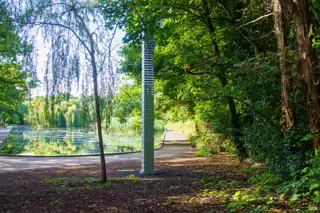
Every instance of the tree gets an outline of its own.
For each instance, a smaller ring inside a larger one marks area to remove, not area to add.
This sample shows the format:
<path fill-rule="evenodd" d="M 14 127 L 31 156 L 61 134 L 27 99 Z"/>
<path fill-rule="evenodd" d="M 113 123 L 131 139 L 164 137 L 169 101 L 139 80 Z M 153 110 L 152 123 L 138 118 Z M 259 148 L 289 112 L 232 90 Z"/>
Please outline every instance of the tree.
<path fill-rule="evenodd" d="M 107 182 L 102 133 L 102 113 L 108 114 L 111 109 L 101 109 L 101 96 L 112 98 L 115 90 L 114 86 L 114 75 L 112 71 L 111 56 L 112 40 L 116 31 L 111 32 L 104 27 L 103 20 L 98 9 L 96 9 L 93 1 L 75 1 L 71 0 L 67 1 L 45 1 L 41 0 L 31 1 L 26 0 L 24 3 L 23 11 L 20 11 L 20 24 L 27 30 L 31 31 L 37 29 L 41 30 L 44 39 L 51 47 L 48 58 L 45 77 L 47 92 L 47 96 L 55 97 L 54 95 L 61 92 L 61 88 L 68 91 L 71 89 L 71 85 L 74 80 L 79 81 L 80 71 L 84 72 L 91 71 L 84 76 L 91 76 L 93 84 L 93 91 L 95 102 L 95 109 L 100 150 L 101 168 L 101 174 L 102 182 Z M 87 77 L 83 79 L 84 84 L 91 84 Z M 105 65 L 109 67 L 105 71 Z M 50 102 L 55 103 L 54 98 Z M 85 67 L 82 71 L 81 65 Z M 91 92 L 87 90 L 85 93 Z M 112 105 L 110 101 L 109 107 Z M 55 111 L 51 110 L 52 114 Z"/>
<path fill-rule="evenodd" d="M 296 126 L 293 105 L 292 100 L 291 102 L 290 97 L 293 91 L 293 82 L 291 70 L 288 66 L 287 42 L 288 38 L 288 24 L 285 18 L 284 6 L 281 4 L 280 0 L 275 0 L 273 3 L 274 19 L 274 23 L 275 33 L 277 40 L 279 55 L 279 67 L 281 74 L 281 80 L 282 92 L 281 96 L 282 100 L 282 118 L 280 122 L 286 132 L 288 130 L 292 131 L 296 129 Z"/>
<path fill-rule="evenodd" d="M 18 57 L 25 56 L 27 45 L 24 45 L 23 42 L 18 33 L 17 28 L 15 25 L 7 7 L 7 3 L 0 1 L 0 37 L 1 41 L 0 48 L 0 120 L 3 120 L 4 122 L 11 121 L 21 122 L 21 119 L 18 119 L 19 115 L 19 109 L 22 102 L 26 97 L 28 93 L 28 90 L 31 85 L 31 76 L 27 69 L 21 65 L 24 61 L 18 60 Z"/>
<path fill-rule="evenodd" d="M 311 23 L 311 18 L 309 9 L 310 7 L 308 0 L 300 0 L 296 1 L 288 1 L 287 4 L 290 9 L 292 9 L 293 20 L 295 24 L 296 34 L 297 43 L 298 43 L 299 52 L 298 73 L 302 80 L 303 88 L 304 93 L 306 101 L 306 109 L 309 120 L 309 124 L 310 130 L 316 134 L 313 138 L 314 148 L 316 151 L 320 146 L 320 138 L 319 134 L 320 130 L 320 86 L 318 82 L 320 79 L 320 75 L 319 62 L 315 51 L 312 46 L 312 35 L 310 31 Z"/>
<path fill-rule="evenodd" d="M 16 61 L 17 57 L 21 52 L 22 44 L 19 35 L 11 17 L 6 7 L 7 5 L 4 1 L 0 1 L 0 23 L 1 21 L 0 30 L 0 36 L 1 40 L 6 42 L 1 42 L 0 47 L 0 53 L 2 58 L 1 60 L 2 62 L 3 58 L 8 59 L 6 60 L 12 61 L 10 60 Z"/>
<path fill-rule="evenodd" d="M 20 105 L 27 95 L 28 89 L 27 74 L 21 71 L 21 66 L 14 64 L 0 64 L 0 120 L 7 122 L 10 117 L 14 117 L 17 112 Z"/>
<path fill-rule="evenodd" d="M 297 86 L 293 84 L 295 82 L 301 81 L 305 108 L 305 112 L 308 117 L 310 131 L 314 133 L 313 139 L 314 149 L 317 150 L 320 145 L 320 138 L 318 133 L 320 129 L 320 88 L 318 83 L 319 79 L 319 62 L 316 51 L 313 47 L 313 35 L 312 30 L 316 31 L 316 27 L 312 27 L 312 15 L 310 12 L 310 1 L 305 0 L 293 1 L 281 1 L 277 0 L 273 2 L 274 6 L 275 19 L 275 29 L 278 47 L 280 54 L 280 67 L 282 78 L 282 107 L 283 111 L 282 122 L 289 130 L 295 130 L 297 126 L 294 111 L 295 107 L 289 97 L 294 91 L 297 92 Z M 299 60 L 297 64 L 296 76 L 293 76 L 292 71 L 288 66 L 287 44 L 288 36 L 288 32 L 290 27 L 295 30 L 296 34 L 295 36 L 298 48 Z M 294 24 L 291 27 L 288 23 L 292 20 Z"/>
<path fill-rule="evenodd" d="M 109 1 L 101 0 L 105 18 L 113 23 L 120 18 L 120 26 L 126 29 L 126 45 L 122 51 L 124 59 L 119 70 L 140 80 L 141 60 L 140 55 L 141 49 L 139 45 L 142 37 L 142 32 L 151 28 L 155 35 L 156 44 L 155 51 L 155 76 L 163 81 L 163 94 L 171 98 L 170 103 L 180 104 L 186 107 L 189 114 L 204 130 L 201 134 L 224 134 L 236 145 L 239 158 L 244 158 L 247 154 L 256 160 L 269 163 L 271 169 L 286 178 L 288 173 L 292 177 L 305 166 L 307 161 L 319 147 L 319 64 L 320 44 L 319 40 L 320 26 L 319 22 L 320 6 L 319 1 L 311 0 L 288 1 L 280 0 L 271 1 L 263 0 L 250 1 L 238 0 L 195 0 L 191 1 L 175 0 L 161 0 Z M 121 16 L 123 7 L 127 11 Z"/>
<path fill-rule="evenodd" d="M 122 1 L 122 5 L 126 5 L 127 10 L 126 15 L 122 20 L 123 25 L 129 28 L 129 32 L 127 35 L 127 39 L 134 42 L 142 37 L 141 32 L 147 31 L 151 29 L 161 35 L 158 24 L 161 20 L 166 18 L 168 25 L 171 23 L 180 30 L 190 31 L 188 30 L 196 27 L 199 39 L 201 36 L 205 44 L 201 44 L 195 40 L 190 42 L 195 45 L 205 47 L 203 51 L 197 52 L 201 57 L 194 57 L 194 52 L 190 51 L 192 45 L 185 43 L 181 44 L 182 48 L 190 47 L 189 51 L 185 50 L 184 55 L 180 53 L 181 58 L 178 64 L 174 62 L 174 69 L 196 76 L 213 76 L 219 79 L 222 88 L 226 88 L 228 84 L 227 70 L 231 68 L 232 64 L 229 64 L 222 54 L 217 38 L 216 28 L 222 27 L 224 25 L 214 21 L 216 20 L 215 13 L 226 15 L 227 13 L 228 17 L 220 17 L 216 19 L 224 19 L 233 21 L 239 18 L 236 13 L 237 5 L 242 3 L 241 1 L 234 3 L 228 2 L 228 5 L 218 1 L 217 2 L 205 0 L 188 2 L 184 1 L 159 1 L 155 0 L 147 3 L 148 7 L 144 1 L 136 1 L 132 2 Z M 232 96 L 224 97 L 228 100 L 229 114 L 232 139 L 237 148 L 239 156 L 241 159 L 247 156 L 243 141 L 241 139 L 240 125 L 235 102 Z M 120 6 L 112 1 L 108 1 L 104 3 L 111 6 L 104 6 L 106 14 L 112 13 L 116 16 L 120 13 L 116 6 Z M 243 30 L 238 30 L 242 36 L 251 41 Z M 214 2 L 220 4 L 221 8 L 213 6 Z M 258 53 L 258 48 L 254 46 L 255 52 Z M 175 40 L 174 36 L 166 36 L 171 38 Z M 178 28 L 179 23 L 184 25 Z M 204 57 L 205 59 L 209 63 L 204 63 Z M 249 43 L 253 46 L 253 41 Z M 210 48 L 207 48 L 209 44 Z"/>

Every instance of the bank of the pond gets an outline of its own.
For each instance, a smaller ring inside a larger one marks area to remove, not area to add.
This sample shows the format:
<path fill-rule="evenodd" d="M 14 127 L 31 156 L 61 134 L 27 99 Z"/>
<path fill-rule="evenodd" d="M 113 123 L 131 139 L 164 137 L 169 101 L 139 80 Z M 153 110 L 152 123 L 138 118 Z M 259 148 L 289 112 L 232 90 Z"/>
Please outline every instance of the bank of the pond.
<path fill-rule="evenodd" d="M 1 144 L 5 141 L 12 129 L 12 128 L 13 127 L 9 126 L 5 128 L 0 128 L 0 144 Z"/>

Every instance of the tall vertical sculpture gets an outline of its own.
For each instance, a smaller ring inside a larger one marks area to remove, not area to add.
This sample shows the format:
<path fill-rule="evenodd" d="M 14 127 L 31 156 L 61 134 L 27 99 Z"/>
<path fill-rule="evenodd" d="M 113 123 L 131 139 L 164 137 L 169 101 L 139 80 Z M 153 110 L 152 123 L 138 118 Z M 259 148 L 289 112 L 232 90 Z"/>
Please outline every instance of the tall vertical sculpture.
<path fill-rule="evenodd" d="M 141 173 L 146 174 L 150 174 L 154 173 L 154 68 L 152 64 L 153 63 L 154 49 L 154 41 L 153 36 L 146 36 L 142 44 L 142 166 Z"/>

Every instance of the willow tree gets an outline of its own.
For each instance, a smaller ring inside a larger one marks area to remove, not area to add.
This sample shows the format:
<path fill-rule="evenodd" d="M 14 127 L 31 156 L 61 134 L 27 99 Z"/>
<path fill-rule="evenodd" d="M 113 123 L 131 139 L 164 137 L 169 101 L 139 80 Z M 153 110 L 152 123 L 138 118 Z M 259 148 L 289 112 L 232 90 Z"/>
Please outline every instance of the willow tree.
<path fill-rule="evenodd" d="M 48 55 L 48 59 L 46 64 L 45 77 L 47 94 L 52 97 L 62 91 L 69 92 L 72 88 L 72 83 L 79 82 L 81 71 L 83 76 L 82 83 L 91 85 L 93 82 L 93 91 L 98 135 L 100 152 L 102 183 L 107 181 L 102 132 L 103 111 L 107 119 L 110 117 L 110 110 L 105 110 L 101 109 L 101 104 L 102 96 L 107 97 L 113 97 L 114 93 L 114 74 L 112 73 L 111 56 L 112 40 L 116 31 L 111 32 L 104 25 L 102 16 L 92 1 L 56 0 L 49 1 L 43 0 L 26 0 L 21 3 L 19 11 L 20 17 L 19 21 L 26 30 L 33 32 L 41 32 L 45 42 L 51 47 Z M 92 81 L 87 80 L 89 75 Z M 86 90 L 87 94 L 93 92 Z M 113 101 L 108 101 L 110 106 Z"/>

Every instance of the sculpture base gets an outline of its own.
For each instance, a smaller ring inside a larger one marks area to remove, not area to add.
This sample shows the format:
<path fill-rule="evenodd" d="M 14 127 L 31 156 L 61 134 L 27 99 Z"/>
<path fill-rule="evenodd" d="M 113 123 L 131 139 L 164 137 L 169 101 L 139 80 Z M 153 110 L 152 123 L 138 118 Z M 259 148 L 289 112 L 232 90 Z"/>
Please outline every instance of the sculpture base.
<path fill-rule="evenodd" d="M 140 171 L 140 174 L 147 175 L 153 175 L 157 173 L 154 171 L 144 171 L 142 168 Z"/>

